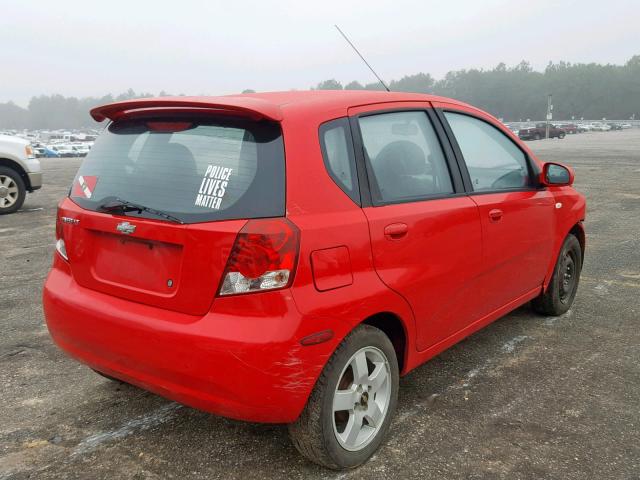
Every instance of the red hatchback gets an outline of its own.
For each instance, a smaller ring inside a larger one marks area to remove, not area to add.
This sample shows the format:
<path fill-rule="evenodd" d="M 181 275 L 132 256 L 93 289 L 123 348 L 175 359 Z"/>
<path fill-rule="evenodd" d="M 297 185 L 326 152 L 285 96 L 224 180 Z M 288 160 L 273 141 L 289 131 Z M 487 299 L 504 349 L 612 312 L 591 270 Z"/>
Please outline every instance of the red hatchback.
<path fill-rule="evenodd" d="M 58 206 L 56 255 L 44 289 L 44 309 L 51 336 L 61 348 L 103 375 L 127 382 L 185 404 L 223 416 L 252 421 L 287 423 L 298 451 L 330 469 L 359 466 L 378 448 L 389 426 L 397 402 L 398 378 L 470 334 L 528 301 L 541 313 L 558 316 L 569 309 L 576 293 L 585 247 L 585 198 L 571 187 L 574 173 L 563 165 L 540 162 L 524 144 L 491 115 L 454 100 L 418 94 L 356 91 L 311 91 L 216 97 L 145 99 L 115 103 L 92 110 L 93 119 L 111 121 L 80 168 L 68 196 Z"/>

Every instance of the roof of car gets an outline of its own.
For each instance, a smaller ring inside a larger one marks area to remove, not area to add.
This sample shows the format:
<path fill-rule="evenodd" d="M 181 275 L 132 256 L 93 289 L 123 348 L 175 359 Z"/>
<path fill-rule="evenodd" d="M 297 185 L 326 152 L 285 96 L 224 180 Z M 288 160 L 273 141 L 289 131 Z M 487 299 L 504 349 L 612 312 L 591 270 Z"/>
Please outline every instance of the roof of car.
<path fill-rule="evenodd" d="M 375 90 L 320 90 L 300 91 L 295 90 L 291 91 L 240 94 L 240 98 L 244 96 L 249 97 L 260 98 L 280 106 L 293 105 L 299 105 L 311 103 L 318 104 L 349 106 L 364 104 L 399 101 L 420 101 L 441 100 L 442 98 L 437 96 L 419 93 L 397 92 L 391 92 Z"/>
<path fill-rule="evenodd" d="M 122 101 L 100 106 L 91 110 L 92 117 L 97 121 L 102 121 L 107 118 L 114 120 L 129 112 L 157 108 L 171 108 L 178 107 L 227 110 L 254 117 L 280 121 L 284 118 L 284 111 L 299 110 L 305 111 L 314 110 L 331 111 L 347 109 L 351 107 L 378 103 L 397 102 L 446 101 L 452 103 L 461 104 L 461 102 L 438 96 L 416 93 L 359 90 L 316 90 L 312 91 L 297 91 L 254 93 L 223 96 L 205 96 L 191 97 L 183 96 L 146 98 Z"/>

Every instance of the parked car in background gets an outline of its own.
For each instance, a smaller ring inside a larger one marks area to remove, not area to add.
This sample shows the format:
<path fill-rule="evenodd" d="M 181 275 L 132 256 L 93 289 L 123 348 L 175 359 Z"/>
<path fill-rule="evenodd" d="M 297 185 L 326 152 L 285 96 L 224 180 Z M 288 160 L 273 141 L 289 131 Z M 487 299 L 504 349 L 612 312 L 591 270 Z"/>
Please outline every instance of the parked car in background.
<path fill-rule="evenodd" d="M 566 123 L 562 124 L 559 124 L 555 126 L 565 131 L 568 134 L 576 134 L 578 133 L 578 129 L 577 125 L 570 123 Z"/>
<path fill-rule="evenodd" d="M 516 125 L 506 125 L 508 129 L 516 135 L 518 135 L 519 129 Z"/>
<path fill-rule="evenodd" d="M 567 313 L 576 294 L 584 250 L 585 197 L 572 188 L 573 170 L 560 164 L 541 161 L 494 117 L 467 104 L 430 95 L 365 91 L 298 91 L 221 97 L 183 97 L 133 100 L 97 107 L 90 112 L 96 121 L 112 120 L 79 169 L 69 193 L 58 205 L 54 261 L 42 294 L 48 331 L 64 351 L 102 374 L 219 415 L 256 422 L 287 423 L 294 444 L 305 457 L 332 469 L 353 468 L 365 462 L 378 448 L 388 430 L 397 402 L 400 377 L 484 326 L 529 301 L 544 316 Z"/>
<path fill-rule="evenodd" d="M 591 130 L 594 131 L 607 131 L 611 130 L 611 128 L 608 124 L 599 122 L 595 122 L 590 124 Z"/>
<path fill-rule="evenodd" d="M 73 157 L 77 156 L 77 152 L 69 145 L 65 144 L 53 144 L 48 147 L 53 151 L 57 153 L 59 157 Z"/>
<path fill-rule="evenodd" d="M 89 153 L 90 149 L 88 145 L 81 143 L 79 144 L 72 144 L 71 147 L 72 149 L 78 157 L 84 157 Z"/>
<path fill-rule="evenodd" d="M 29 141 L 17 137 L 0 135 L 0 214 L 6 214 L 15 212 L 23 205 L 27 192 L 32 192 L 42 187 L 42 175 L 40 163 L 36 157 Z"/>
<path fill-rule="evenodd" d="M 633 126 L 629 123 L 622 123 L 621 126 L 622 129 L 631 129 L 632 127 Z"/>
<path fill-rule="evenodd" d="M 577 129 L 578 133 L 583 133 L 591 131 L 591 126 L 588 124 L 582 124 L 582 123 L 577 125 Z"/>
<path fill-rule="evenodd" d="M 623 129 L 621 124 L 615 123 L 609 123 L 607 124 L 613 132 L 613 130 L 621 130 Z"/>
<path fill-rule="evenodd" d="M 33 150 L 39 150 L 41 157 L 39 158 L 56 158 L 60 157 L 60 154 L 56 151 L 52 149 L 48 146 L 42 145 L 41 145 Z"/>
<path fill-rule="evenodd" d="M 535 127 L 531 128 L 520 129 L 518 133 L 519 138 L 523 140 L 538 140 L 546 138 L 546 123 L 538 123 Z M 557 138 L 562 139 L 566 137 L 566 132 L 562 129 L 552 124 L 549 124 L 549 138 Z"/>

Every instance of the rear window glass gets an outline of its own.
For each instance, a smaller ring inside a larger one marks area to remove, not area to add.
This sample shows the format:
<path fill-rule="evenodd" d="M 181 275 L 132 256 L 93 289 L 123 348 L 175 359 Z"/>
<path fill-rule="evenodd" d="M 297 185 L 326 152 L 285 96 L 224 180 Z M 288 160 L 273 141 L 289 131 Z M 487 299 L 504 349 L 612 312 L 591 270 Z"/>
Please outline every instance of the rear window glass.
<path fill-rule="evenodd" d="M 187 223 L 221 220 L 283 216 L 285 212 L 285 170 L 282 134 L 278 124 L 225 119 L 178 117 L 115 121 L 97 140 L 79 170 L 71 190 L 70 198 L 84 208 L 99 210 L 101 205 L 118 199 L 130 202 L 169 214 Z M 133 211 L 126 215 L 158 218 L 154 213 Z"/>

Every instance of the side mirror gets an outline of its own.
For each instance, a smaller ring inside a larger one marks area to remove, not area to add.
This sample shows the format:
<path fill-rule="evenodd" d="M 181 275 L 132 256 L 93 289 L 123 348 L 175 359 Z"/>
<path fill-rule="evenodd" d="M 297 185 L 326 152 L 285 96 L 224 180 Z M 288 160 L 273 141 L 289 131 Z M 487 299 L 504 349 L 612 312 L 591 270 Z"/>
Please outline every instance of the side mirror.
<path fill-rule="evenodd" d="M 573 184 L 574 180 L 574 174 L 572 169 L 566 166 L 560 164 L 548 162 L 543 165 L 542 173 L 540 175 L 540 183 L 544 186 L 568 186 Z"/>

